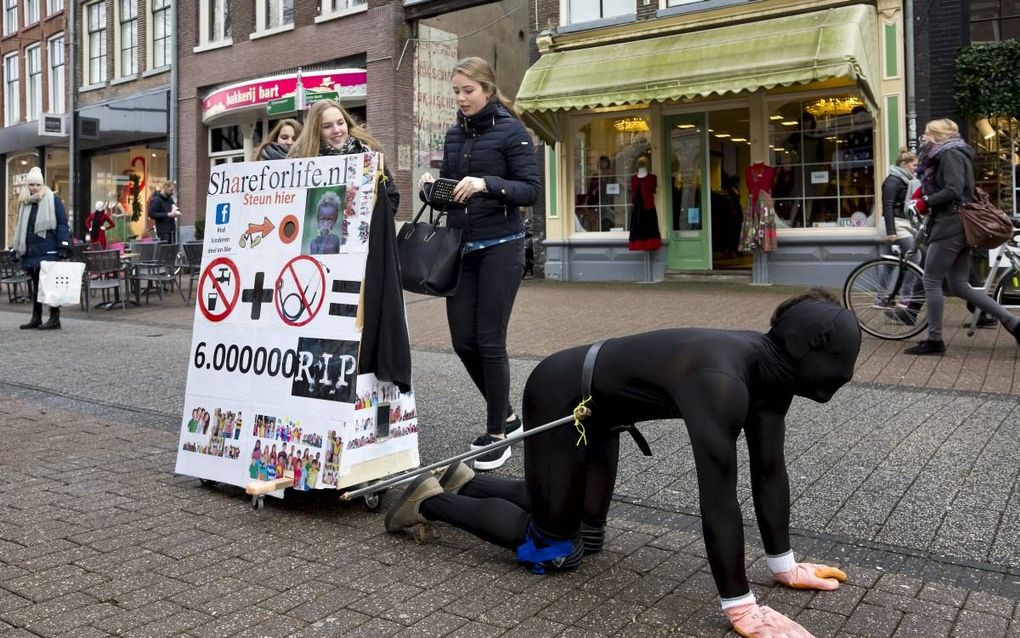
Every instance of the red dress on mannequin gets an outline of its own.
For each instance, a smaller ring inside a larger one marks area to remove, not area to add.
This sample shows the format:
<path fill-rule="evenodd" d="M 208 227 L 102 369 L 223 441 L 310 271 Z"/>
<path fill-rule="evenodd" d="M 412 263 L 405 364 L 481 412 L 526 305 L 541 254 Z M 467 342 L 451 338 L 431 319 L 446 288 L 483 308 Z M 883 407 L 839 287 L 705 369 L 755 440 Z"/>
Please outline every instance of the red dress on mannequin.
<path fill-rule="evenodd" d="M 775 168 L 758 161 L 745 170 L 745 177 L 750 196 L 750 207 L 748 213 L 744 218 L 738 249 L 743 252 L 761 251 L 771 252 L 777 249 L 777 236 L 774 205 L 771 195 L 771 188 L 776 172 Z"/>
<path fill-rule="evenodd" d="M 661 237 L 658 224 L 658 219 L 654 197 L 657 186 L 657 177 L 650 173 L 641 178 L 635 175 L 631 179 L 632 209 L 631 225 L 628 246 L 630 251 L 655 251 L 661 247 Z"/>

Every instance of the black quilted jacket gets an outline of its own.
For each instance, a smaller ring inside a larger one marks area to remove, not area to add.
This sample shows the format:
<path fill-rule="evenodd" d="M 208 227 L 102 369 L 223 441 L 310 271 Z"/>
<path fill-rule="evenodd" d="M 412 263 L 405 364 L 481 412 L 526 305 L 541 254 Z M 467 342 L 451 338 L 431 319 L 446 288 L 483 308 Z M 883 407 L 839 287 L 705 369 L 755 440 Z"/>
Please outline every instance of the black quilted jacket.
<path fill-rule="evenodd" d="M 467 118 L 458 113 L 458 123 L 447 131 L 444 146 L 444 156 L 440 177 L 458 180 L 468 176 L 485 178 L 487 192 L 473 195 L 464 207 L 450 207 L 450 226 L 465 229 L 465 241 L 503 237 L 523 231 L 523 221 L 517 207 L 534 205 L 541 193 L 541 180 L 531 136 L 523 124 L 497 102 L 492 102 L 477 114 Z"/>

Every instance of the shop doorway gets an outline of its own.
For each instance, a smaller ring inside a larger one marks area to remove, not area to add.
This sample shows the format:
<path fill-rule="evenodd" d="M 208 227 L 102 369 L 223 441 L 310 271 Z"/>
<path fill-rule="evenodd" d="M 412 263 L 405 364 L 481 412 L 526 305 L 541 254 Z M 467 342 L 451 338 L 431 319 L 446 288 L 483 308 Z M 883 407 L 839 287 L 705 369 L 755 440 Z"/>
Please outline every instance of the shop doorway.
<path fill-rule="evenodd" d="M 671 270 L 702 270 L 751 269 L 751 256 L 738 252 L 739 239 L 748 193 L 743 175 L 750 165 L 750 139 L 749 110 L 744 108 L 667 116 L 664 120 L 666 163 L 669 179 L 664 181 L 665 221 L 670 233 L 666 267 Z"/>

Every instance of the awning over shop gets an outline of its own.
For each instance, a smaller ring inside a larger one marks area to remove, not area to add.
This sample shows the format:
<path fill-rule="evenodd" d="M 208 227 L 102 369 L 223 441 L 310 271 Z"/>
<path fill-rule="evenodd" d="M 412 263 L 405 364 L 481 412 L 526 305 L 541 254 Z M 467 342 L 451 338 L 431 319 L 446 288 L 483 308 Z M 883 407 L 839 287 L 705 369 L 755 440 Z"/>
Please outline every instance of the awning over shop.
<path fill-rule="evenodd" d="M 855 5 L 675 35 L 546 54 L 527 71 L 517 95 L 516 106 L 525 114 L 525 120 L 547 141 L 556 134 L 554 111 L 705 97 L 841 78 L 859 82 L 869 102 L 875 104 L 868 83 L 878 79 L 874 67 L 879 50 L 874 6 Z"/>

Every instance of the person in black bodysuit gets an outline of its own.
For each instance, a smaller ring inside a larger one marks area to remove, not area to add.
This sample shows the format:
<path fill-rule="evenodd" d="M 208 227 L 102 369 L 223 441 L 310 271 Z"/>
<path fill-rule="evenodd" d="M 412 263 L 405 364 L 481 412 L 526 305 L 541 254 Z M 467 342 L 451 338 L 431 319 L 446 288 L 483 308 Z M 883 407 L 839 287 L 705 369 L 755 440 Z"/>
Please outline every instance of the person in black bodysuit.
<path fill-rule="evenodd" d="M 616 476 L 621 426 L 654 419 L 683 418 L 691 441 L 697 471 L 703 528 L 708 559 L 727 615 L 737 632 L 745 636 L 811 636 L 802 627 L 779 613 L 756 604 L 745 574 L 743 525 L 737 497 L 737 438 L 743 430 L 748 446 L 754 507 L 769 565 L 778 581 L 795 588 L 834 590 L 847 576 L 838 569 L 794 561 L 789 538 L 790 496 L 784 457 L 785 417 L 794 395 L 825 403 L 851 379 L 862 339 L 855 317 L 824 291 L 816 290 L 784 301 L 774 312 L 769 333 L 689 328 L 662 330 L 607 340 L 598 352 L 591 375 L 591 414 L 578 429 L 563 425 L 525 440 L 525 480 L 476 475 L 463 464 L 451 465 L 439 481 L 427 473 L 411 484 L 385 517 L 390 532 L 434 521 L 446 522 L 502 547 L 517 550 L 519 560 L 536 570 L 576 568 L 584 554 L 600 551 Z M 527 380 L 522 407 L 525 430 L 569 415 L 584 397 L 582 378 L 588 345 L 554 353 L 538 364 Z"/>

